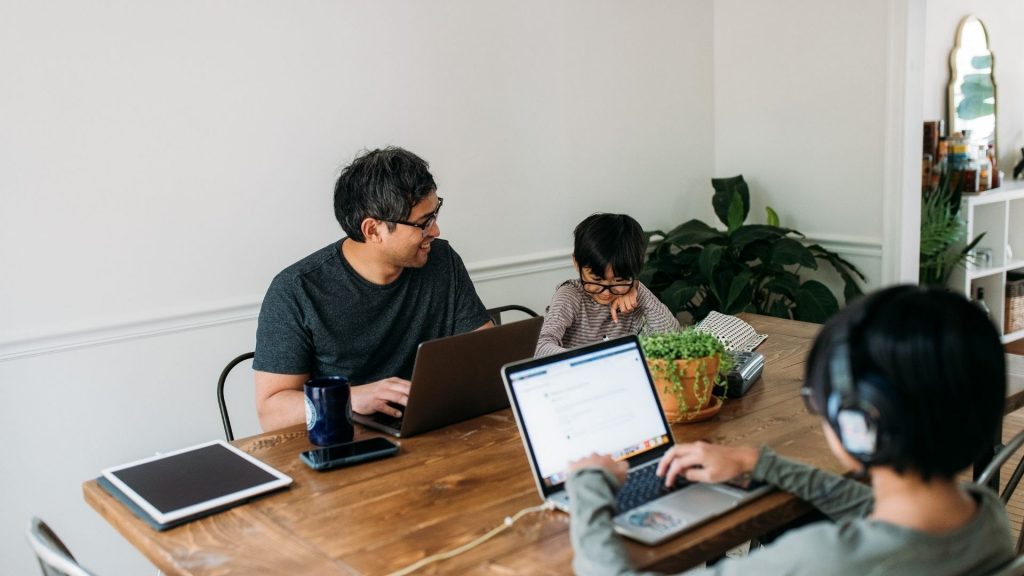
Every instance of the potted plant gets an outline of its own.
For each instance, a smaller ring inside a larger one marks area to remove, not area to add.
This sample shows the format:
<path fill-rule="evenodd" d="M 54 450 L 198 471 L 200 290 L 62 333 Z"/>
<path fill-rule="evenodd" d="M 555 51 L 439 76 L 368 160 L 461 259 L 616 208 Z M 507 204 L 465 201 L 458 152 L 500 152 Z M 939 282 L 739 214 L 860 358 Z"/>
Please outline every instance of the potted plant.
<path fill-rule="evenodd" d="M 828 262 L 844 281 L 844 298 L 846 302 L 863 292 L 859 284 L 865 277 L 853 264 L 817 244 L 804 245 L 801 232 L 780 226 L 777 214 L 768 207 L 766 224 L 745 224 L 750 206 L 749 190 L 742 176 L 711 180 L 715 190 L 712 200 L 715 213 L 727 229 L 722 231 L 694 218 L 666 233 L 659 230 L 646 232 L 649 238 L 661 237 L 661 241 L 652 249 L 639 279 L 674 312 L 687 312 L 698 322 L 713 310 L 726 314 L 747 311 L 779 317 L 820 323 L 839 310 L 838 300 L 827 286 L 817 280 L 800 278 L 809 270 L 817 270 L 819 261 Z"/>
<path fill-rule="evenodd" d="M 985 234 L 979 234 L 969 243 L 962 245 L 966 234 L 966 224 L 960 216 L 961 194 L 957 190 L 959 186 L 950 174 L 943 174 L 940 179 L 939 186 L 934 190 L 926 190 L 922 196 L 920 231 L 919 283 L 930 285 L 946 285 L 955 268 L 970 262 L 970 254 Z"/>
<path fill-rule="evenodd" d="M 667 418 L 671 422 L 692 422 L 704 420 L 716 414 L 722 404 L 722 399 L 713 395 L 713 389 L 722 375 L 727 373 L 733 366 L 732 356 L 726 352 L 725 346 L 712 334 L 689 327 L 680 331 L 640 336 L 641 346 L 645 355 Z"/>

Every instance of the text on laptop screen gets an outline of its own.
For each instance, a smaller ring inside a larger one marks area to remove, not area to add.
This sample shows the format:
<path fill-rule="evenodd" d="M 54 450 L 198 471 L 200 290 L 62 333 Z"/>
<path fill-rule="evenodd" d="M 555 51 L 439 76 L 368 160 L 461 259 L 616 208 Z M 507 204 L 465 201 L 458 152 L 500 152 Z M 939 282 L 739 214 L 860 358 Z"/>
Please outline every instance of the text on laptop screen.
<path fill-rule="evenodd" d="M 523 428 L 532 448 L 540 475 L 548 487 L 565 481 L 568 462 L 592 454 L 610 454 L 618 460 L 628 458 L 669 442 L 669 436 L 639 350 L 634 342 L 601 350 L 510 375 L 510 385 L 514 387 Z"/>

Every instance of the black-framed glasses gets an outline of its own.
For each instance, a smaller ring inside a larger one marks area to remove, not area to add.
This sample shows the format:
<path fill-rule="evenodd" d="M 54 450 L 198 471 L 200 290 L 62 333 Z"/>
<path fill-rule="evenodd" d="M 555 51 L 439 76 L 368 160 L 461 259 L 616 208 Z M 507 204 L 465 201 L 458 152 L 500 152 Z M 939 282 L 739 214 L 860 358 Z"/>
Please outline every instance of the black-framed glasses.
<path fill-rule="evenodd" d="M 423 222 L 419 223 L 412 222 L 401 220 L 378 218 L 380 220 L 387 222 L 419 228 L 421 232 L 421 236 L 425 238 L 428 234 L 430 230 L 436 222 L 438 218 L 440 210 L 443 204 L 443 198 L 438 196 L 438 204 L 435 210 L 427 216 Z"/>
<path fill-rule="evenodd" d="M 580 279 L 583 289 L 588 293 L 594 295 L 600 294 L 607 290 L 614 295 L 624 295 L 630 292 L 636 281 L 631 279 L 628 283 L 612 284 L 607 284 L 596 282 L 591 282 L 584 279 L 580 272 Z"/>

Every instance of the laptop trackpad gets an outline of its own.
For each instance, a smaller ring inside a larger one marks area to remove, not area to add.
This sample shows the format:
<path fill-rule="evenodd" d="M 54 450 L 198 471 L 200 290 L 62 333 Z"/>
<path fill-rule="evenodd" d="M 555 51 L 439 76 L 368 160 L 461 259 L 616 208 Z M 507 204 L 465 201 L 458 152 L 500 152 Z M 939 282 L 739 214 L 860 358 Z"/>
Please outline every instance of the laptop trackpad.
<path fill-rule="evenodd" d="M 734 507 L 739 499 L 736 495 L 730 495 L 712 486 L 697 483 L 615 517 L 616 531 L 643 542 L 651 544 L 659 542 L 691 526 L 701 523 Z"/>

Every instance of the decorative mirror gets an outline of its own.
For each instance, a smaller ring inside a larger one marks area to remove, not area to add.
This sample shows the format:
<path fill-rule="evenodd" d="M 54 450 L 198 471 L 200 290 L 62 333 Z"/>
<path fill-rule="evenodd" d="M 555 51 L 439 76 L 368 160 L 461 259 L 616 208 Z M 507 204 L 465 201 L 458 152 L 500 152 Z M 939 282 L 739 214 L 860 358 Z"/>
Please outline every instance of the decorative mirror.
<path fill-rule="evenodd" d="M 950 55 L 950 82 L 948 88 L 948 118 L 949 134 L 970 129 L 970 143 L 975 145 L 996 143 L 996 90 L 993 71 L 993 55 L 989 48 L 987 32 L 982 22 L 974 16 L 967 16 L 961 22 L 958 28 L 954 47 Z"/>

